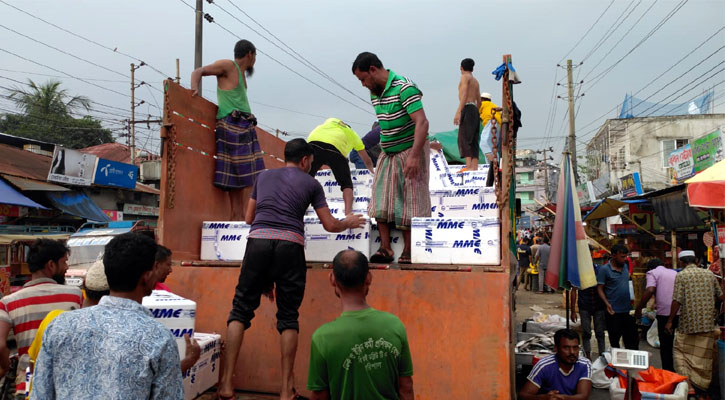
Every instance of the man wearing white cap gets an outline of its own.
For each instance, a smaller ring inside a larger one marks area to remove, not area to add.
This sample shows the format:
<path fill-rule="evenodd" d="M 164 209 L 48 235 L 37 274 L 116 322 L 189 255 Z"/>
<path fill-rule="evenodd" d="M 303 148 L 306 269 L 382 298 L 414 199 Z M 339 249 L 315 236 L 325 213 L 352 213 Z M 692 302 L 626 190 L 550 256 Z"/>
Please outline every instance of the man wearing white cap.
<path fill-rule="evenodd" d="M 715 340 L 718 334 L 715 324 L 717 313 L 715 307 L 716 297 L 721 300 L 725 297 L 715 275 L 706 269 L 699 268 L 696 263 L 695 253 L 690 250 L 683 250 L 678 255 L 680 262 L 686 267 L 676 275 L 670 315 L 665 328 L 672 334 L 673 318 L 680 312 L 679 321 L 676 331 L 674 343 L 674 362 L 676 373 L 687 377 L 696 390 L 707 391 L 712 379 L 713 356 Z"/>

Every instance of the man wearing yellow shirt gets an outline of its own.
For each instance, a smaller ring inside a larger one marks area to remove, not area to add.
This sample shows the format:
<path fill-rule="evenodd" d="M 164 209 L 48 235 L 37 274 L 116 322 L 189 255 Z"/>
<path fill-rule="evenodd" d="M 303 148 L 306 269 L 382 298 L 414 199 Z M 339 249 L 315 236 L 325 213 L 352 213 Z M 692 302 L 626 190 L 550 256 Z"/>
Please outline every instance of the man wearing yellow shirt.
<path fill-rule="evenodd" d="M 324 165 L 329 166 L 342 192 L 346 215 L 352 213 L 353 187 L 349 164 L 346 155 L 352 150 L 356 151 L 369 171 L 373 172 L 374 167 L 361 139 L 351 127 L 339 119 L 335 118 L 329 118 L 322 124 L 316 127 L 309 135 L 307 140 L 314 150 L 313 162 L 309 174 L 314 177 L 319 169 Z"/>
<path fill-rule="evenodd" d="M 481 119 L 483 127 L 489 122 L 492 117 L 491 110 L 500 107 L 491 101 L 491 94 L 484 92 L 481 95 L 481 104 L 479 108 L 479 112 Z M 496 111 L 495 116 L 496 121 L 498 126 L 500 127 L 501 121 L 501 115 L 500 111 Z"/>

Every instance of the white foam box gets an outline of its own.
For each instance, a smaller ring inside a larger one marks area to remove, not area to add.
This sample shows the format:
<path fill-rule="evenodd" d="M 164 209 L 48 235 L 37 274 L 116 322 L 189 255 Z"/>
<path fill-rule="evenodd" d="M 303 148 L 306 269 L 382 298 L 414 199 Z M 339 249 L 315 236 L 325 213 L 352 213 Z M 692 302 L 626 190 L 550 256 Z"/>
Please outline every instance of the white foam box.
<path fill-rule="evenodd" d="M 250 225 L 239 221 L 204 221 L 202 224 L 200 260 L 227 261 L 241 261 L 244 256 Z"/>
<path fill-rule="evenodd" d="M 391 229 L 390 233 L 391 239 L 391 247 L 394 253 L 395 261 L 402 254 L 404 247 L 404 240 L 402 231 L 395 229 Z M 381 241 L 377 223 L 373 222 L 371 223 L 370 238 L 370 248 L 369 253 L 371 256 L 379 249 L 381 245 Z"/>
<path fill-rule="evenodd" d="M 170 330 L 176 341 L 179 352 L 180 358 L 184 358 L 186 349 L 184 335 L 193 336 L 195 327 L 196 302 L 182 297 L 167 291 L 161 290 L 154 290 L 151 295 L 143 298 L 142 305 L 150 311 L 155 319 Z"/>
<path fill-rule="evenodd" d="M 351 172 L 351 177 L 353 184 L 353 195 L 356 197 L 360 196 L 365 197 L 370 197 L 371 193 L 373 179 L 373 175 L 368 169 L 353 169 Z M 342 192 L 340 189 L 339 185 L 335 179 L 334 175 L 330 169 L 324 169 L 326 170 L 321 170 L 316 173 L 316 178 L 322 186 L 326 196 L 334 198 L 342 198 Z"/>
<path fill-rule="evenodd" d="M 430 190 L 431 204 L 431 216 L 439 218 L 448 218 L 499 217 L 498 207 L 494 188 L 490 187 L 478 187 L 470 186 L 452 189 L 436 190 Z"/>
<path fill-rule="evenodd" d="M 345 218 L 345 213 L 344 198 L 327 197 L 326 200 L 329 209 L 332 215 L 337 218 Z M 367 215 L 368 213 L 368 205 L 370 201 L 370 197 L 364 196 L 353 196 L 352 213 Z M 305 215 L 307 216 L 316 217 L 316 211 L 310 206 L 306 211 Z"/>
<path fill-rule="evenodd" d="M 190 369 L 182 374 L 183 381 L 185 400 L 190 400 L 194 399 L 218 383 L 219 378 L 220 360 L 222 343 L 220 334 L 195 333 L 194 337 L 201 349 L 200 357 L 196 364 Z"/>
<path fill-rule="evenodd" d="M 411 237 L 411 254 L 413 263 L 435 264 L 500 265 L 500 220 L 496 218 L 413 218 Z"/>
<path fill-rule="evenodd" d="M 370 222 L 368 218 L 362 228 L 350 229 L 337 233 L 327 232 L 323 227 L 319 219 L 315 217 L 304 217 L 305 229 L 305 257 L 307 261 L 318 262 L 331 262 L 338 252 L 348 249 L 353 249 L 362 252 L 368 259 L 370 255 Z"/>

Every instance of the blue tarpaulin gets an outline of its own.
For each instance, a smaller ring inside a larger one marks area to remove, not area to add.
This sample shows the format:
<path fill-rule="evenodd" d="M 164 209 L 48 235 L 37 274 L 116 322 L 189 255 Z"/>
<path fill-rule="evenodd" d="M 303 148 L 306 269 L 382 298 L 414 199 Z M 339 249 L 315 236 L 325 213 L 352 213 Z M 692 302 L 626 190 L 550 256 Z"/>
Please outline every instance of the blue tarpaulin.
<path fill-rule="evenodd" d="M 24 195 L 12 187 L 7 183 L 3 180 L 0 179 L 0 203 L 34 208 L 47 209 L 47 208 L 37 203 Z"/>
<path fill-rule="evenodd" d="M 688 102 L 680 104 L 661 104 L 643 101 L 630 95 L 626 95 L 619 117 L 620 119 L 629 118 L 657 116 L 668 116 L 687 115 L 706 114 L 711 112 L 710 108 L 714 92 L 710 91 L 704 95 Z"/>
<path fill-rule="evenodd" d="M 46 192 L 46 195 L 55 207 L 68 214 L 84 218 L 89 220 L 102 222 L 111 220 L 109 216 L 104 213 L 87 195 L 81 192 L 72 191 L 70 192 Z"/>

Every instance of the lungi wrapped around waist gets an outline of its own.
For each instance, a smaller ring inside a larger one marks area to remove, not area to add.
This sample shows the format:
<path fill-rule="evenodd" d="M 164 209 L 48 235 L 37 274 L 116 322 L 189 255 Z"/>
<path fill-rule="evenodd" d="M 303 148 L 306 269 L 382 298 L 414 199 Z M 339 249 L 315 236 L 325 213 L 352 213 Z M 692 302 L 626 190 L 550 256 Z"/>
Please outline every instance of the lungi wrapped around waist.
<path fill-rule="evenodd" d="M 257 175 L 265 169 L 262 153 L 257 138 L 255 127 L 257 123 L 256 118 L 251 114 L 233 110 L 231 114 L 217 121 L 215 132 L 216 148 L 216 155 L 214 181 L 214 185 L 224 190 L 235 190 L 253 185 Z"/>

